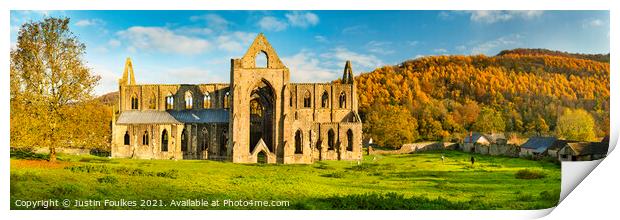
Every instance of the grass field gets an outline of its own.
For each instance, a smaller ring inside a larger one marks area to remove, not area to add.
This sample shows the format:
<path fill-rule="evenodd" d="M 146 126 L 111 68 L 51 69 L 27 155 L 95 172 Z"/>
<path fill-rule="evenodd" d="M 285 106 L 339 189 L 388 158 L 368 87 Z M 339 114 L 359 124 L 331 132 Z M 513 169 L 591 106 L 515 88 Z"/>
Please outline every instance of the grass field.
<path fill-rule="evenodd" d="M 473 167 L 470 163 L 470 154 L 452 151 L 399 155 L 377 156 L 365 156 L 360 165 L 351 161 L 324 161 L 309 165 L 259 165 L 235 164 L 228 162 L 113 159 L 91 156 L 78 156 L 60 155 L 60 161 L 52 164 L 44 160 L 12 156 L 11 160 L 10 193 L 11 209 L 25 209 L 14 204 L 16 200 L 36 200 L 59 199 L 104 201 L 113 200 L 138 201 L 137 207 L 109 206 L 69 207 L 69 209 L 540 209 L 556 206 L 560 191 L 560 166 L 552 163 L 515 158 L 475 155 L 477 161 Z M 263 200 L 288 201 L 288 206 L 219 206 L 215 207 L 171 206 L 169 202 L 187 199 L 223 200 Z M 167 206 L 141 206 L 141 200 L 153 200 Z M 443 164 L 440 158 L 442 152 L 447 157 Z M 64 207 L 52 207 L 59 210 Z"/>

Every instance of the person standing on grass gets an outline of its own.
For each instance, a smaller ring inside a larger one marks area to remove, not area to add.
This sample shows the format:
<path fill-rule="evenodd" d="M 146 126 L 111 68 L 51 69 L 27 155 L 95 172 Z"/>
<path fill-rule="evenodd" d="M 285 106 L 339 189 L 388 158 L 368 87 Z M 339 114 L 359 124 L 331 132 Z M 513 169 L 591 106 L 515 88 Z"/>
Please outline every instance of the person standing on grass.
<path fill-rule="evenodd" d="M 443 154 L 441 156 L 442 163 L 443 165 L 444 161 L 445 158 Z"/>
<path fill-rule="evenodd" d="M 473 166 L 475 162 L 475 159 L 472 155 L 470 161 L 471 159 L 471 165 Z"/>

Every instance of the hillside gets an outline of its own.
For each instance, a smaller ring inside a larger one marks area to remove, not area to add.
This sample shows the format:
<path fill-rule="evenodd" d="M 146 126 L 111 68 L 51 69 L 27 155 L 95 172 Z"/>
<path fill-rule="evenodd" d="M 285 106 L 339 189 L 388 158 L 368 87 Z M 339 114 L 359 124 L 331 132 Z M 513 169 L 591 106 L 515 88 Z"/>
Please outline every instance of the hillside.
<path fill-rule="evenodd" d="M 597 138 L 609 134 L 610 63 L 572 57 L 568 53 L 553 52 L 554 55 L 541 55 L 535 51 L 548 52 L 541 50 L 528 50 L 518 49 L 503 52 L 496 56 L 432 56 L 406 61 L 399 65 L 382 67 L 357 76 L 360 106 L 360 114 L 365 122 L 364 129 L 365 135 L 381 140 L 401 131 L 391 128 L 395 123 L 402 127 L 414 128 L 414 134 L 404 133 L 400 136 L 393 137 L 394 140 L 414 141 L 421 140 L 459 139 L 468 131 L 496 132 L 505 131 L 520 135 L 551 134 L 555 128 L 558 116 L 566 109 L 584 109 L 594 118 Z M 407 114 L 412 115 L 412 119 L 402 120 Z M 580 57 L 591 57 L 585 54 Z"/>
<path fill-rule="evenodd" d="M 536 49 L 518 48 L 516 49 L 508 50 L 504 50 L 500 52 L 497 56 L 510 55 L 508 54 L 517 55 L 538 55 L 557 56 L 570 58 L 585 59 L 596 61 L 605 62 L 610 63 L 610 54 L 591 54 L 569 53 L 560 51 L 556 51 L 545 49 Z"/>
<path fill-rule="evenodd" d="M 110 92 L 100 96 L 95 99 L 99 100 L 102 104 L 109 106 L 112 106 L 117 103 L 119 96 L 118 90 L 114 92 Z"/>

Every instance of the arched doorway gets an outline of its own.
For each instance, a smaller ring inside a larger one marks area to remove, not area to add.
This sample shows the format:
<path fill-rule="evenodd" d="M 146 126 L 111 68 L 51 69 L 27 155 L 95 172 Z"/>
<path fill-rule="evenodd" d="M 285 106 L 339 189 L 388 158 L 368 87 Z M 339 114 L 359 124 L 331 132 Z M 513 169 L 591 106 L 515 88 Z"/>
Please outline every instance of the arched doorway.
<path fill-rule="evenodd" d="M 257 155 L 257 163 L 262 164 L 266 164 L 267 162 L 267 156 L 265 152 L 264 151 L 260 151 Z"/>
<path fill-rule="evenodd" d="M 262 138 L 270 152 L 274 152 L 273 131 L 274 133 L 274 93 L 272 87 L 264 81 L 261 81 L 255 88 L 251 90 L 249 107 L 250 115 L 250 127 L 249 131 L 250 141 L 249 152 L 252 153 L 257 143 Z"/>

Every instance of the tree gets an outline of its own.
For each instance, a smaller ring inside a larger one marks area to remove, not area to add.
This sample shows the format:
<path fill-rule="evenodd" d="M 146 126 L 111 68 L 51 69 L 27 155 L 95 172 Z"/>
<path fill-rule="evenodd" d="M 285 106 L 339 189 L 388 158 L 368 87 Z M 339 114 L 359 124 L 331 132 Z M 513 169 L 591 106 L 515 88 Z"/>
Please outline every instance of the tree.
<path fill-rule="evenodd" d="M 565 109 L 562 115 L 558 117 L 556 128 L 556 133 L 559 137 L 564 138 L 569 140 L 586 141 L 595 141 L 595 126 L 593 117 L 586 111 L 582 109 L 570 110 L 572 109 Z"/>
<path fill-rule="evenodd" d="M 502 132 L 505 128 L 505 124 L 503 119 L 500 113 L 491 108 L 487 107 L 483 107 L 476 121 L 471 128 L 474 130 L 485 133 L 489 133 Z"/>
<path fill-rule="evenodd" d="M 51 162 L 56 161 L 56 145 L 73 143 L 70 139 L 72 135 L 68 126 L 74 123 L 72 115 L 78 110 L 77 105 L 91 99 L 93 90 L 101 77 L 92 74 L 81 59 L 85 52 L 85 47 L 69 29 L 69 18 L 46 18 L 42 21 L 34 21 L 22 25 L 17 38 L 17 48 L 11 51 L 11 127 L 17 130 L 11 132 L 11 138 L 16 147 L 48 147 L 50 151 L 49 157 Z"/>
<path fill-rule="evenodd" d="M 381 146 L 385 146 L 394 148 L 398 148 L 407 143 L 412 143 L 417 139 L 418 135 L 417 131 L 418 125 L 416 120 L 406 108 L 400 106 L 382 105 L 375 104 L 371 108 L 366 118 L 367 118 L 364 124 L 366 126 L 365 132 L 370 135 L 375 143 Z"/>

